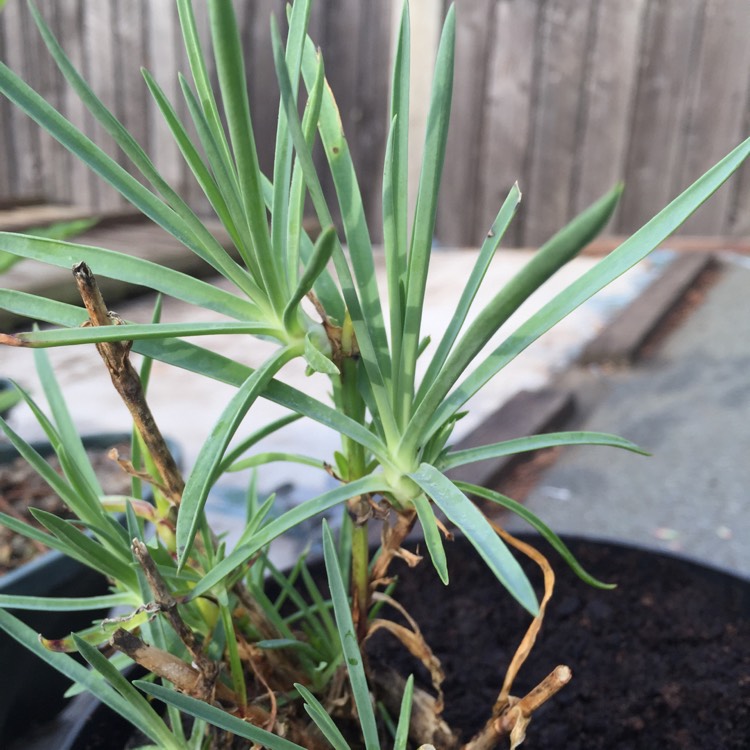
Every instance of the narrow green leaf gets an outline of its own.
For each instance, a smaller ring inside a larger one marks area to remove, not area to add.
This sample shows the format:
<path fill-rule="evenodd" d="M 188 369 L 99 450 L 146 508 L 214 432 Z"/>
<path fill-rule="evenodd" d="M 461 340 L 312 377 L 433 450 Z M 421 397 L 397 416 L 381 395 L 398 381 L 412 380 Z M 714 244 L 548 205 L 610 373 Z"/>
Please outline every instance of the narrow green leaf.
<path fill-rule="evenodd" d="M 464 403 L 509 362 L 536 340 L 584 302 L 643 259 L 671 234 L 731 176 L 750 154 L 750 139 L 747 139 L 701 177 L 632 236 L 533 315 L 513 333 L 470 375 L 453 392 L 433 414 L 426 410 L 420 418 L 429 424 L 425 430 L 416 420 L 412 428 L 424 439 L 437 429 L 449 415 L 461 407 Z M 427 405 L 427 397 L 420 408 Z"/>
<path fill-rule="evenodd" d="M 20 402 L 22 399 L 20 392 L 14 389 L 10 389 L 6 390 L 0 390 L 0 414 L 4 413 Z"/>
<path fill-rule="evenodd" d="M 226 140 L 217 105 L 214 96 L 205 56 L 203 52 L 193 10 L 192 0 L 177 0 L 177 5 L 182 34 L 192 76 L 195 83 L 203 113 L 212 133 L 213 140 L 221 146 L 221 160 L 226 165 L 231 165 L 231 157 L 228 144 Z"/>
<path fill-rule="evenodd" d="M 213 45 L 219 83 L 247 221 L 265 291 L 277 310 L 283 307 L 283 287 L 279 272 L 281 265 L 274 256 L 263 197 L 262 182 L 251 118 L 241 41 L 231 0 L 209 0 L 208 4 Z"/>
<path fill-rule="evenodd" d="M 183 712 L 188 714 L 257 744 L 270 750 L 306 750 L 303 747 L 255 726 L 232 715 L 221 709 L 178 692 L 143 680 L 136 680 L 133 684 L 144 692 L 168 704 L 174 705 Z"/>
<path fill-rule="evenodd" d="M 85 106 L 144 176 L 176 212 L 192 233 L 195 241 L 191 249 L 200 257 L 242 289 L 248 291 L 239 268 L 184 201 L 161 176 L 151 160 L 134 138 L 94 93 L 72 64 L 32 3 L 30 7 L 36 24 L 49 51 L 58 67 L 78 95 Z M 66 238 L 58 235 L 58 239 Z"/>
<path fill-rule="evenodd" d="M 372 356 L 385 383 L 390 383 L 391 376 L 387 337 L 377 283 L 371 242 L 360 190 L 338 109 L 330 86 L 325 86 L 319 121 L 319 132 L 333 180 L 356 284 L 357 296 L 346 290 L 351 283 L 351 274 L 342 252 L 338 248 L 334 256 L 336 269 L 352 319 L 359 325 L 357 336 L 366 357 Z M 308 37 L 303 58 L 303 76 L 309 92 L 314 85 L 318 69 L 318 57 L 313 43 Z M 321 213 L 309 180 L 308 184 L 322 227 L 332 223 L 327 208 Z M 289 110 L 289 103 L 284 101 L 298 156 L 302 156 L 298 138 L 294 135 Z M 286 76 L 277 64 L 277 74 L 283 91 L 285 85 L 281 80 Z M 372 355 L 367 351 L 368 341 L 363 342 L 365 329 L 373 348 Z"/>
<path fill-rule="evenodd" d="M 182 218 L 75 127 L 6 66 L 0 62 L 0 91 L 74 155 L 112 186 L 125 198 L 143 213 L 192 250 L 209 262 L 212 258 L 206 254 L 202 244 Z"/>
<path fill-rule="evenodd" d="M 82 261 L 90 266 L 94 274 L 116 279 L 155 290 L 173 297 L 240 320 L 262 320 L 263 316 L 257 305 L 211 284 L 173 270 L 150 261 L 107 249 L 11 233 L 0 232 L 0 243 L 5 251 L 24 257 L 40 261 L 58 267 L 68 269 Z"/>
<path fill-rule="evenodd" d="M 444 161 L 450 115 L 452 96 L 455 38 L 455 7 L 450 6 L 444 24 L 436 60 L 431 99 L 426 128 L 426 137 L 409 255 L 406 300 L 404 311 L 403 344 L 399 367 L 394 375 L 398 384 L 394 386 L 394 392 L 402 396 L 398 411 L 402 425 L 406 423 L 411 414 L 417 358 L 427 277 L 437 210 L 438 196 Z"/>
<path fill-rule="evenodd" d="M 291 180 L 288 212 L 287 253 L 286 257 L 287 269 L 287 281 L 289 288 L 293 289 L 299 275 L 300 245 L 305 234 L 303 227 L 305 209 L 306 187 L 303 173 L 299 160 L 295 157 Z M 316 136 L 325 79 L 323 61 L 320 55 L 315 82 L 311 89 L 304 109 L 302 121 L 302 133 L 308 148 L 312 152 Z M 285 129 L 289 130 L 284 115 Z"/>
<path fill-rule="evenodd" d="M 412 704 L 414 678 L 411 674 L 406 682 L 400 710 L 398 723 L 394 740 L 394 750 L 407 750 L 408 738 Z"/>
<path fill-rule="evenodd" d="M 336 246 L 337 238 L 335 228 L 331 225 L 322 232 L 315 244 L 312 255 L 297 285 L 284 310 L 283 317 L 285 328 L 292 332 L 295 328 L 295 321 L 298 305 L 311 289 L 317 279 L 326 267 Z"/>
<path fill-rule="evenodd" d="M 50 239 L 67 240 L 83 233 L 96 226 L 100 220 L 99 217 L 90 217 L 88 218 L 76 219 L 68 221 L 61 221 L 45 226 L 39 227 L 35 227 L 25 230 L 26 234 Z"/>
<path fill-rule="evenodd" d="M 247 690 L 243 665 L 240 657 L 237 636 L 234 626 L 228 594 L 224 591 L 219 593 L 218 602 L 221 621 L 223 628 L 232 687 L 239 700 L 240 705 L 243 709 L 247 704 Z"/>
<path fill-rule="evenodd" d="M 337 640 L 337 632 L 335 622 L 330 612 L 330 602 L 324 598 L 317 583 L 313 578 L 307 565 L 303 564 L 301 568 L 301 573 L 303 582 L 322 624 L 322 642 L 332 647 Z M 349 574 L 340 563 L 340 567 L 345 580 L 349 580 Z M 347 564 L 351 559 L 351 554 L 346 557 Z M 342 558 L 341 549 L 339 549 L 339 561 Z"/>
<path fill-rule="evenodd" d="M 358 495 L 383 491 L 389 487 L 382 476 L 370 475 L 328 491 L 291 509 L 261 528 L 249 543 L 236 547 L 232 552 L 205 575 L 190 593 L 190 599 L 203 595 L 242 565 L 255 554 L 278 537 L 307 520 L 336 506 L 349 499 Z"/>
<path fill-rule="evenodd" d="M 570 432 L 551 433 L 509 440 L 474 448 L 451 452 L 440 462 L 439 467 L 443 472 L 455 467 L 487 459 L 562 446 L 590 445 L 595 446 L 605 446 L 619 448 L 643 455 L 650 455 L 632 442 L 614 435 L 595 432 L 574 431 Z"/>
<path fill-rule="evenodd" d="M 79 651 L 86 660 L 97 672 L 103 676 L 110 685 L 118 691 L 129 704 L 133 713 L 138 715 L 137 727 L 157 743 L 159 748 L 179 750 L 185 746 L 178 743 L 177 739 L 151 705 L 143 696 L 99 650 L 73 634 L 74 641 Z"/>
<path fill-rule="evenodd" d="M 397 208 L 393 173 L 396 168 L 394 161 L 394 141 L 396 130 L 396 117 L 391 122 L 385 148 L 382 194 L 383 240 L 388 290 L 388 302 L 390 314 L 390 330 L 393 361 L 399 361 L 401 348 L 401 336 L 403 329 L 403 309 L 405 301 L 403 297 L 406 274 L 406 264 L 402 257 L 405 252 L 405 248 L 400 247 L 397 235 Z"/>
<path fill-rule="evenodd" d="M 294 276 L 288 276 L 289 263 L 288 248 L 290 213 L 293 154 L 292 141 L 289 134 L 284 109 L 280 103 L 276 137 L 273 180 L 273 200 L 271 214 L 271 228 L 272 244 L 279 259 L 283 259 L 287 276 L 287 286 L 293 284 Z M 299 84 L 301 57 L 310 15 L 310 0 L 301 0 L 292 5 L 289 15 L 289 28 L 285 58 L 291 81 L 293 97 L 297 100 Z M 292 257 L 299 257 L 296 248 Z"/>
<path fill-rule="evenodd" d="M 254 372 L 249 367 L 216 353 L 179 339 L 166 339 L 160 342 L 141 341 L 134 342 L 133 351 L 156 360 L 238 387 Z M 365 447 L 385 465 L 389 465 L 389 454 L 381 440 L 365 427 L 322 402 L 280 381 L 271 380 L 262 397 L 299 414 L 305 416 L 346 436 Z M 0 289 L 0 308 L 19 314 L 25 314 L 55 325 L 78 326 L 87 319 L 85 311 L 78 307 L 22 292 Z"/>
<path fill-rule="evenodd" d="M 545 524 L 534 514 L 521 504 L 499 493 L 473 484 L 462 482 L 456 482 L 456 486 L 463 492 L 489 500 L 511 511 L 530 524 L 561 556 L 571 568 L 583 581 L 592 586 L 604 589 L 613 589 L 615 585 L 605 583 L 595 578 L 585 571 L 561 539 Z"/>
<path fill-rule="evenodd" d="M 230 199 L 235 196 L 232 190 L 228 196 L 220 188 L 217 180 L 203 160 L 174 108 L 150 72 L 143 69 L 142 74 L 149 90 L 172 134 L 187 164 L 220 220 L 228 231 L 236 246 L 244 248 L 244 239 L 239 230 L 238 213 L 230 208 Z M 200 123 L 205 123 L 199 103 L 195 102 L 195 110 L 191 109 L 192 99 L 186 96 L 191 115 L 196 125 L 201 142 L 206 145 L 208 137 L 201 133 Z M 180 80 L 184 93 L 185 87 L 182 78 Z M 211 160 L 209 151 L 209 161 L 216 163 L 217 159 Z M 206 122 L 205 128 L 209 130 Z"/>
<path fill-rule="evenodd" d="M 68 505 L 79 518 L 87 522 L 94 523 L 102 520 L 102 510 L 94 505 L 94 500 L 89 493 L 78 493 L 64 478 L 60 476 L 34 448 L 9 427 L 5 420 L 0 418 L 0 428 L 19 453 L 56 494 Z M 30 399 L 26 402 L 32 405 L 34 401 Z"/>
<path fill-rule="evenodd" d="M 534 616 L 538 615 L 539 606 L 531 584 L 515 558 L 478 508 L 448 479 L 438 470 L 427 464 L 422 464 L 417 471 L 409 475 L 457 527 L 463 532 L 498 579 L 513 597 L 528 611 Z"/>
<path fill-rule="evenodd" d="M 260 261 L 254 246 L 246 216 L 237 175 L 233 165 L 225 160 L 225 142 L 222 135 L 217 136 L 207 120 L 200 103 L 184 77 L 178 75 L 181 90 L 200 142 L 205 153 L 221 198 L 226 203 L 234 230 L 238 237 L 237 247 L 256 288 L 257 302 L 267 301 L 267 295 L 260 270 Z"/>
<path fill-rule="evenodd" d="M 31 513 L 39 522 L 59 539 L 68 544 L 72 549 L 76 550 L 76 558 L 87 563 L 90 567 L 100 570 L 103 574 L 132 588 L 136 585 L 135 570 L 119 557 L 80 531 L 69 523 L 46 511 L 31 508 Z"/>
<path fill-rule="evenodd" d="M 128 667 L 134 663 L 131 659 L 124 654 L 119 652 L 112 655 L 109 659 L 118 670 L 123 671 Z M 88 691 L 84 686 L 74 683 L 65 692 L 63 696 L 68 699 L 86 692 Z M 103 683 L 104 683 L 104 679 L 98 672 L 91 672 Z"/>
<path fill-rule="evenodd" d="M 363 659 L 357 639 L 347 594 L 342 577 L 332 536 L 328 524 L 323 520 L 323 547 L 325 564 L 334 610 L 335 617 L 345 661 L 364 739 L 366 750 L 379 750 L 380 746 L 374 712 L 368 683 L 364 668 Z"/>
<path fill-rule="evenodd" d="M 351 205 L 342 205 L 342 216 L 351 258 L 357 279 L 356 287 L 343 250 L 338 242 L 333 255 L 334 264 L 354 327 L 362 361 L 368 373 L 377 410 L 377 415 L 389 440 L 395 443 L 398 433 L 388 391 L 391 363 L 378 293 L 370 240 L 361 203 L 361 198 L 335 104 L 327 86 L 321 108 L 320 133 L 328 154 L 329 147 L 334 155 L 331 165 L 338 194 L 351 201 Z M 290 83 L 281 51 L 277 26 L 272 22 L 272 40 L 277 74 L 291 134 L 312 201 L 322 226 L 328 226 L 332 221 L 312 158 L 303 134 L 290 92 Z M 303 66 L 303 74 L 309 90 L 318 72 L 318 58 L 308 39 Z M 328 107 L 328 121 L 332 117 L 339 124 L 333 145 L 325 139 L 337 129 L 322 126 Z M 337 182 L 337 164 L 341 165 L 339 177 L 344 183 L 340 186 Z M 348 227 L 355 229 L 356 236 L 352 236 Z"/>
<path fill-rule="evenodd" d="M 216 471 L 220 464 L 230 441 L 249 409 L 267 385 L 270 379 L 289 361 L 301 353 L 298 347 L 288 347 L 279 350 L 249 376 L 245 382 L 238 390 L 222 413 L 206 441 L 201 448 L 192 471 L 185 487 L 179 509 L 176 530 L 177 549 L 180 562 L 180 569 L 184 566 L 203 517 L 203 509 L 210 489 L 216 477 Z"/>
<path fill-rule="evenodd" d="M 303 417 L 299 414 L 290 414 L 271 422 L 250 434 L 226 453 L 218 472 L 222 473 L 231 465 L 235 463 L 245 452 L 269 435 L 273 434 L 284 427 L 297 421 Z"/>
<path fill-rule="evenodd" d="M 304 342 L 304 357 L 309 366 L 314 372 L 318 372 L 333 376 L 339 376 L 339 370 L 335 363 L 318 349 L 314 342 L 312 332 L 308 332 L 305 337 Z"/>
<path fill-rule="evenodd" d="M 417 511 L 418 517 L 423 530 L 426 545 L 433 564 L 441 580 L 446 586 L 449 582 L 449 576 L 447 568 L 447 562 L 440 531 L 435 516 L 428 499 L 421 494 L 414 499 L 414 505 Z"/>
<path fill-rule="evenodd" d="M 65 451 L 87 485 L 97 494 L 102 494 L 101 486 L 91 464 L 76 426 L 71 416 L 46 352 L 36 351 L 34 355 L 36 370 L 46 398 L 53 415 L 60 438 Z"/>
<path fill-rule="evenodd" d="M 88 319 L 88 315 L 83 308 L 43 297 L 38 295 L 14 290 L 0 288 L 0 308 L 17 315 L 26 317 L 36 321 L 42 321 L 70 327 L 78 327 Z"/>
<path fill-rule="evenodd" d="M 205 336 L 223 334 L 248 334 L 278 338 L 283 335 L 282 331 L 265 323 L 221 321 L 223 322 L 196 323 L 128 324 L 66 329 L 47 330 L 22 333 L 7 337 L 7 341 L 0 339 L 1 343 L 38 348 L 92 343 L 128 341 L 182 337 Z"/>
<path fill-rule="evenodd" d="M 390 111 L 390 118 L 392 125 L 392 140 L 390 154 L 386 160 L 384 172 L 384 212 L 389 208 L 393 213 L 392 238 L 389 222 L 384 220 L 384 240 L 386 247 L 386 258 L 388 282 L 393 362 L 401 362 L 401 355 L 408 263 L 408 203 L 409 199 L 408 168 L 410 92 L 410 35 L 409 4 L 404 1 L 396 46 L 392 80 Z M 387 183 L 385 172 L 389 177 Z"/>
<path fill-rule="evenodd" d="M 48 547 L 62 552 L 67 555 L 70 547 L 53 536 L 44 532 L 29 524 L 16 518 L 0 512 L 0 525 L 15 533 L 43 544 Z"/>
<path fill-rule="evenodd" d="M 109 609 L 120 606 L 137 606 L 132 593 L 119 593 L 97 596 L 78 598 L 72 597 L 47 597 L 0 594 L 0 607 L 7 609 L 17 609 L 29 611 L 83 611 Z"/>
<path fill-rule="evenodd" d="M 510 280 L 480 312 L 467 329 L 429 388 L 418 408 L 410 428 L 408 441 L 413 441 L 411 429 L 422 422 L 426 415 L 433 413 L 442 400 L 461 376 L 465 373 L 484 346 L 524 301 L 558 270 L 576 256 L 601 230 L 609 220 L 618 202 L 622 189 L 618 186 L 585 210 L 544 245 L 515 277 Z"/>
<path fill-rule="evenodd" d="M 469 311 L 494 256 L 511 221 L 521 201 L 521 193 L 516 182 L 510 191 L 482 245 L 481 249 L 471 273 L 463 288 L 460 299 L 436 350 L 429 363 L 416 398 L 417 404 L 423 398 L 426 391 L 433 383 L 438 373 L 443 366 L 466 320 Z"/>
<path fill-rule="evenodd" d="M 314 722 L 324 736 L 335 750 L 351 750 L 350 746 L 337 727 L 324 707 L 309 690 L 299 683 L 295 683 L 295 687 L 305 702 L 305 710 Z"/>
<path fill-rule="evenodd" d="M 285 462 L 311 466 L 316 468 L 325 469 L 326 465 L 322 460 L 303 455 L 284 452 L 264 452 L 259 453 L 237 462 L 228 467 L 228 471 L 233 472 L 240 471 L 274 462 Z"/>

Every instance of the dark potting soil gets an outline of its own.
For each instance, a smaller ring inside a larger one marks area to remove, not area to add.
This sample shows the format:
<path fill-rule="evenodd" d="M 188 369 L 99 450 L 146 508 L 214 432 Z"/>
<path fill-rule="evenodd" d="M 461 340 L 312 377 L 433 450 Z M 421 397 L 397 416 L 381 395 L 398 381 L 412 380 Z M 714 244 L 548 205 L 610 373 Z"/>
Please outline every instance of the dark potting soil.
<path fill-rule="evenodd" d="M 671 557 L 644 553 L 632 549 L 575 542 L 570 546 L 584 567 L 599 579 L 619 584 L 612 592 L 595 589 L 581 582 L 548 546 L 540 544 L 557 573 L 557 583 L 538 642 L 517 678 L 511 694 L 523 696 L 559 664 L 570 666 L 574 679 L 532 719 L 523 748 L 530 750 L 689 750 L 747 750 L 750 746 L 750 584 Z M 405 570 L 394 595 L 419 622 L 427 639 L 445 667 L 446 719 L 451 726 L 463 728 L 466 740 L 483 725 L 500 688 L 506 668 L 530 618 L 510 599 L 466 542 L 461 540 L 447 546 L 452 596 L 448 596 L 426 560 L 416 571 Z M 398 644 L 383 633 L 373 637 L 372 652 L 400 663 L 403 674 L 420 669 L 403 658 Z M 541 577 L 529 568 L 531 579 L 541 583 Z"/>
<path fill-rule="evenodd" d="M 523 696 L 559 664 L 566 664 L 573 670 L 573 681 L 537 712 L 529 727 L 523 750 L 747 750 L 750 746 L 750 583 L 679 559 L 612 545 L 573 541 L 569 546 L 584 567 L 599 578 L 619 585 L 614 591 L 597 590 L 581 582 L 543 542 L 538 544 L 557 572 L 557 582 L 537 644 L 517 677 L 512 694 Z M 507 666 L 529 622 L 529 616 L 510 599 L 465 540 L 446 545 L 452 590 L 446 592 L 427 560 L 413 570 L 395 564 L 401 576 L 394 596 L 415 617 L 447 673 L 445 718 L 452 727 L 462 727 L 465 741 L 482 726 L 498 693 Z M 112 714 L 99 711 L 85 738 L 65 747 L 71 750 L 121 749 L 132 731 Z M 381 631 L 369 642 L 370 657 L 385 660 L 405 675 L 413 671 L 427 689 L 429 678 L 394 639 Z M 541 586 L 541 576 L 528 565 L 530 578 Z"/>
<path fill-rule="evenodd" d="M 37 508 L 54 514 L 62 518 L 71 518 L 72 514 L 65 504 L 25 459 L 20 457 L 0 466 L 0 511 L 42 530 L 43 526 L 31 515 L 30 508 Z M 15 569 L 48 549 L 44 545 L 13 532 L 0 524 L 0 575 Z M 111 445 L 104 449 L 93 449 L 86 452 L 106 494 L 128 494 L 130 490 L 130 478 L 115 461 L 108 456 Z M 47 459 L 51 467 L 61 475 L 59 460 L 54 456 Z M 120 453 L 129 454 L 129 448 L 123 444 L 116 446 Z"/>

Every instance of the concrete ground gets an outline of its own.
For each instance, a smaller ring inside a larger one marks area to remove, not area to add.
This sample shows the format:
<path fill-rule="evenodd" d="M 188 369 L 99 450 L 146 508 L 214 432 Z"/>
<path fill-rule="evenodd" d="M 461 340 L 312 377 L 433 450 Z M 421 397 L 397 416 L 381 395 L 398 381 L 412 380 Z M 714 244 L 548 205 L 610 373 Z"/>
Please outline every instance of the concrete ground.
<path fill-rule="evenodd" d="M 606 448 L 585 447 L 565 449 L 551 468 L 544 472 L 524 503 L 557 532 L 628 541 L 648 547 L 674 551 L 750 576 L 750 320 L 750 270 L 744 257 L 725 259 L 719 278 L 696 308 L 656 349 L 650 357 L 630 367 L 608 371 L 574 368 L 563 381 L 580 392 L 599 392 L 589 416 L 574 429 L 596 430 L 623 435 L 652 453 L 651 458 Z M 508 525 L 518 529 L 524 525 L 512 520 Z"/>

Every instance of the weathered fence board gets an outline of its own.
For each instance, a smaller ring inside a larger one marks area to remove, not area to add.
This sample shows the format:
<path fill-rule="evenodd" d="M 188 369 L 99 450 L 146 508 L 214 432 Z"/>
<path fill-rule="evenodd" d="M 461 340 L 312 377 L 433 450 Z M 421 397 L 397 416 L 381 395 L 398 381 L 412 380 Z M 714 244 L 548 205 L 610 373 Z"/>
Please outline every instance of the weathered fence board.
<path fill-rule="evenodd" d="M 444 168 L 445 177 L 441 196 L 443 205 L 464 206 L 464 211 L 442 211 L 438 217 L 437 231 L 442 241 L 451 245 L 460 244 L 467 235 L 472 233 L 477 220 L 478 194 L 481 165 L 481 144 L 483 120 L 476 117 L 476 112 L 483 110 L 486 87 L 485 80 L 488 70 L 485 62 L 491 51 L 487 25 L 493 23 L 495 0 L 466 3 L 457 3 L 455 72 L 454 79 L 452 116 Z"/>
<path fill-rule="evenodd" d="M 729 4 L 716 0 L 710 0 L 705 7 L 700 52 L 695 61 L 696 70 L 689 114 L 687 118 L 688 127 L 680 170 L 676 172 L 672 188 L 675 193 L 682 189 L 724 155 L 728 145 L 742 138 L 747 100 L 748 83 L 746 78 L 732 74 L 733 70 L 750 71 L 750 45 L 747 40 L 750 29 L 750 2 Z M 731 186 L 724 186 L 683 228 L 685 232 L 699 231 L 705 234 L 720 234 L 727 224 L 731 198 Z M 705 106 L 710 99 L 712 106 Z"/>
<path fill-rule="evenodd" d="M 571 195 L 582 116 L 582 86 L 586 65 L 586 56 L 581 50 L 588 50 L 590 37 L 591 0 L 581 0 L 572 4 L 567 0 L 549 0 L 544 5 L 539 32 L 542 36 L 541 67 L 536 83 L 539 88 L 536 111 L 533 122 L 532 146 L 526 198 L 520 216 L 526 242 L 533 245 L 540 244 L 564 224 L 570 212 Z"/>
<path fill-rule="evenodd" d="M 703 0 L 652 0 L 649 5 L 642 43 L 640 70 L 625 175 L 626 188 L 619 221 L 622 227 L 636 226 L 647 220 L 673 197 L 673 176 L 681 167 L 683 152 L 683 133 L 694 72 L 691 62 L 694 58 L 696 37 L 699 32 Z"/>
<path fill-rule="evenodd" d="M 513 182 L 518 179 L 525 200 L 509 233 L 506 244 L 538 244 L 617 181 L 625 180 L 627 190 L 611 229 L 624 234 L 638 226 L 750 132 L 750 2 L 742 0 L 457 0 L 457 44 L 453 115 L 436 233 L 442 243 L 478 244 Z M 176 72 L 188 72 L 173 0 L 37 0 L 38 7 L 74 62 L 101 97 L 147 149 L 161 170 L 201 213 L 209 210 L 137 72 L 142 64 L 152 71 L 181 115 L 187 114 Z M 377 241 L 381 198 L 380 169 L 387 134 L 388 78 L 398 0 L 330 0 L 313 4 L 311 35 L 326 52 L 326 71 L 338 99 L 351 153 L 362 182 L 363 201 Z M 104 209 L 120 207 L 123 200 L 4 100 L 0 104 L 0 202 L 38 198 Z M 0 56 L 99 145 L 125 163 L 50 62 L 24 2 L 8 2 L 0 15 Z M 234 0 L 247 57 L 246 72 L 261 165 L 269 176 L 278 112 L 278 93 L 271 55 L 269 15 L 283 19 L 285 0 Z M 750 166 L 748 166 L 682 229 L 693 234 L 750 234 Z M 208 50 L 209 30 L 206 3 L 195 3 L 200 33 Z M 427 107 L 427 92 L 413 91 L 418 106 Z M 434 1 L 434 13 L 441 14 L 448 3 Z M 215 82 L 215 65 L 209 55 L 209 72 Z M 333 196 L 330 179 L 323 179 L 328 196 Z M 426 29 L 415 23 L 414 34 Z"/>
<path fill-rule="evenodd" d="M 474 222 L 456 243 L 467 243 L 472 236 L 477 243 L 493 220 L 513 184 L 517 181 L 522 183 L 522 192 L 526 189 L 525 171 L 529 154 L 530 139 L 520 137 L 530 129 L 532 108 L 532 91 L 536 46 L 528 40 L 535 40 L 534 31 L 538 22 L 539 4 L 534 2 L 518 3 L 513 0 L 501 0 L 497 5 L 490 30 L 492 41 L 489 51 L 489 72 L 485 102 L 486 116 L 480 120 L 483 124 L 479 147 L 480 155 L 477 179 L 477 210 Z M 517 221 L 510 226 L 506 245 L 522 244 L 521 224 Z M 462 205 L 459 199 L 455 205 Z"/>
<path fill-rule="evenodd" d="M 585 101 L 578 145 L 577 173 L 572 197 L 572 211 L 578 213 L 611 188 L 622 178 L 632 115 L 632 105 L 638 70 L 638 44 L 647 0 L 629 0 L 626 4 L 619 0 L 601 0 L 594 5 L 595 18 L 594 35 L 589 54 L 589 73 L 584 84 L 583 96 Z"/>

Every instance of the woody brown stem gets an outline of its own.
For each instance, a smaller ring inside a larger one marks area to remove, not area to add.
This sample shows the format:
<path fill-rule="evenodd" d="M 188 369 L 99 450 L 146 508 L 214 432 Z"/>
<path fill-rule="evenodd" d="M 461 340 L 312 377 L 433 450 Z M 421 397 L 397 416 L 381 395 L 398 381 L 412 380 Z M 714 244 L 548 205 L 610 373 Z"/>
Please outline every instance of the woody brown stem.
<path fill-rule="evenodd" d="M 218 668 L 202 652 L 193 632 L 184 622 L 177 609 L 177 602 L 171 594 L 148 551 L 146 545 L 138 539 L 133 539 L 132 544 L 133 553 L 141 566 L 160 612 L 164 614 L 180 639 L 187 648 L 200 672 L 209 677 L 216 674 Z"/>
<path fill-rule="evenodd" d="M 173 683 L 176 689 L 200 700 L 211 702 L 216 699 L 235 708 L 239 703 L 233 691 L 215 679 L 209 681 L 201 671 L 172 654 L 150 645 L 131 632 L 121 628 L 115 631 L 110 644 L 150 672 Z M 259 709 L 254 709 L 263 714 L 257 717 L 260 722 L 268 716 Z"/>
<path fill-rule="evenodd" d="M 560 665 L 516 704 L 513 708 L 525 717 L 529 717 L 548 700 L 550 699 L 572 679 L 572 673 L 570 668 L 564 665 Z"/>
<path fill-rule="evenodd" d="M 164 484 L 166 496 L 175 504 L 179 504 L 184 487 L 184 481 L 173 457 L 154 419 L 146 400 L 139 375 L 130 362 L 129 355 L 132 342 L 128 342 L 124 334 L 123 341 L 98 343 L 97 349 L 109 372 L 113 384 L 131 414 L 135 425 L 156 464 Z M 95 278 L 86 264 L 82 262 L 73 266 L 73 274 L 80 294 L 89 316 L 90 325 L 97 326 L 118 324 L 118 318 L 108 311 Z"/>
<path fill-rule="evenodd" d="M 511 698 L 504 712 L 499 716 L 492 718 L 485 726 L 470 742 L 463 746 L 461 750 L 495 750 L 502 739 L 506 737 L 513 739 L 514 729 L 522 741 L 527 726 L 534 712 L 569 682 L 573 675 L 569 667 L 560 665 L 525 696 L 520 699 Z"/>

